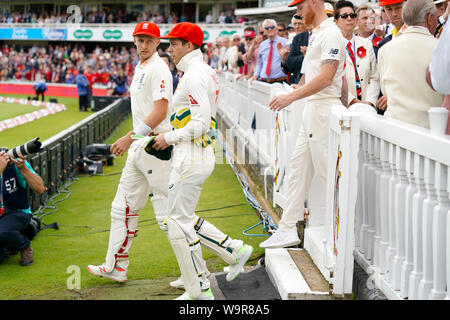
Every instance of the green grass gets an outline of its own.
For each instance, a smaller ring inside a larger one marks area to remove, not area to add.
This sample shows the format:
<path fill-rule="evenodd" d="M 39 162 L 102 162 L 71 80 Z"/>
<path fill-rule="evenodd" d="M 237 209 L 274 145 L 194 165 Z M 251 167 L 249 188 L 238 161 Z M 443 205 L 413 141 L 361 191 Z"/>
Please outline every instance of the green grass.
<path fill-rule="evenodd" d="M 14 103 L 0 102 L 0 121 L 13 118 L 22 115 L 33 112 L 37 110 L 42 109 L 42 107 L 38 107 L 29 105 L 23 105 L 18 103 Z"/>
<path fill-rule="evenodd" d="M 59 230 L 49 229 L 42 230 L 32 242 L 35 260 L 34 265 L 27 267 L 19 266 L 19 255 L 13 256 L 0 264 L 0 299 L 102 299 L 108 292 L 113 291 L 105 299 L 171 299 L 183 292 L 168 287 L 168 282 L 179 276 L 179 271 L 175 256 L 167 239 L 155 221 L 152 207 L 149 203 L 139 215 L 139 233 L 133 244 L 130 254 L 131 261 L 128 273 L 129 283 L 119 284 L 107 279 L 95 277 L 86 270 L 87 264 L 100 264 L 104 262 L 108 244 L 110 221 L 110 206 L 116 191 L 122 169 L 127 155 L 115 159 L 114 166 L 104 167 L 104 175 L 82 176 L 69 187 L 71 194 L 68 199 L 55 204 L 59 210 L 44 217 L 43 222 L 47 224 L 57 221 L 59 225 Z M 227 164 L 216 164 L 215 170 L 205 183 L 199 202 L 197 210 L 210 209 L 238 204 L 245 204 L 231 208 L 198 213 L 231 237 L 243 240 L 255 248 L 249 263 L 254 265 L 264 252 L 258 245 L 267 238 L 244 236 L 242 231 L 258 223 L 259 220 L 254 210 L 247 202 L 231 167 Z M 203 250 L 210 272 L 222 271 L 226 264 L 211 252 Z M 80 270 L 81 290 L 68 290 L 67 282 L 71 275 L 67 271 L 71 265 Z M 112 143 L 130 129 L 132 123 L 130 115 L 105 143 Z M 133 287 L 137 282 L 145 285 L 142 292 Z M 65 114 L 80 118 L 78 114 L 72 110 Z M 261 226 L 251 232 L 261 233 Z M 62 193 L 56 200 L 64 198 L 66 194 Z M 59 121 L 72 122 L 61 118 Z M 26 136 L 25 129 L 20 135 Z M 5 137 L 4 133 L 0 133 L 0 138 Z"/>
<path fill-rule="evenodd" d="M 78 122 L 90 115 L 93 112 L 80 112 L 78 108 L 78 98 L 70 98 L 62 97 L 46 96 L 44 101 L 49 101 L 50 98 L 55 98 L 66 107 L 66 111 L 59 112 L 39 119 L 4 131 L 0 132 L 0 146 L 4 146 L 11 148 L 22 144 L 27 141 L 36 137 L 40 137 L 40 141 L 44 141 L 52 136 Z M 14 95 L 2 94 L 2 96 L 6 97 L 10 96 L 20 98 L 26 98 L 26 95 Z M 10 117 L 4 117 L 3 113 L 0 108 L 0 119 L 5 119 Z M 26 106 L 20 106 L 21 108 Z"/>

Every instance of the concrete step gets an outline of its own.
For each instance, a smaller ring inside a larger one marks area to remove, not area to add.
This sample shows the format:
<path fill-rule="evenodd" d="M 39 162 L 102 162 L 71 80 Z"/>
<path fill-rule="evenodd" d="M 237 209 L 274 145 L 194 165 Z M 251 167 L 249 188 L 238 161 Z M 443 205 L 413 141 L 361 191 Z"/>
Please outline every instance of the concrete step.
<path fill-rule="evenodd" d="M 307 251 L 303 249 L 289 249 L 283 248 L 281 249 L 266 249 L 265 254 L 265 266 L 270 279 L 278 291 L 283 300 L 326 300 L 343 299 L 330 293 L 330 284 L 325 279 L 317 268 L 313 263 Z"/>

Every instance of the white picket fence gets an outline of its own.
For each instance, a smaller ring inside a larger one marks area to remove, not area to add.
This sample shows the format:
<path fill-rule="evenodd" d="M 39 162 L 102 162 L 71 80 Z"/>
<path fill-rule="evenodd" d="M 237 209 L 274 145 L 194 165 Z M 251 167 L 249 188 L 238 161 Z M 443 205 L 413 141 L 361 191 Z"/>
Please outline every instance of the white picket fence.
<path fill-rule="evenodd" d="M 332 285 L 334 294 L 351 293 L 354 258 L 370 275 L 368 285 L 379 287 L 389 299 L 435 299 L 450 298 L 447 288 L 450 283 L 450 136 L 440 137 L 431 134 L 429 130 L 379 116 L 372 109 L 357 105 L 351 108 L 336 107 L 331 111 L 330 122 L 327 186 L 314 179 L 308 201 L 310 213 L 305 235 L 305 247 L 324 276 Z M 242 162 L 258 164 L 264 176 L 271 172 L 275 178 L 272 204 L 284 207 L 288 190 L 286 184 L 289 173 L 289 161 L 295 143 L 303 109 L 303 101 L 297 101 L 280 112 L 269 111 L 268 104 L 273 96 L 293 90 L 287 86 L 242 80 L 236 81 L 236 75 L 225 73 L 220 76 L 219 113 L 228 125 L 227 140 L 235 143 L 239 158 Z"/>

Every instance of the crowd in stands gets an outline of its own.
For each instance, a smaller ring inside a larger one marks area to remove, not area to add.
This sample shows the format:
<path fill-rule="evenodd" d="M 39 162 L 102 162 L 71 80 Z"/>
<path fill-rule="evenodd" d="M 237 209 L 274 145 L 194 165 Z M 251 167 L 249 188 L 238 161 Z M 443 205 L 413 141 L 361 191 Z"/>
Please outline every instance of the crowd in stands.
<path fill-rule="evenodd" d="M 91 52 L 87 52 L 83 45 L 69 44 L 59 45 L 39 46 L 35 45 L 25 50 L 20 46 L 15 45 L 11 46 L 5 45 L 0 49 L 0 62 L 3 67 L 0 72 L 0 77 L 2 81 L 12 81 L 10 80 L 37 82 L 42 81 L 49 83 L 59 83 L 74 84 L 81 68 L 86 72 L 91 86 L 95 84 L 99 84 L 105 86 L 111 90 L 111 93 L 124 93 L 126 89 L 131 81 L 134 68 L 138 61 L 138 57 L 134 47 L 114 46 L 104 49 L 98 46 Z M 125 90 L 121 89 L 125 84 Z M 119 91 L 114 89 L 119 88 Z"/>
<path fill-rule="evenodd" d="M 102 11 L 89 12 L 84 15 L 80 15 L 80 23 L 134 23 L 142 21 L 150 21 L 159 24 L 173 24 L 186 21 L 195 22 L 195 17 L 185 13 L 179 14 L 172 12 L 169 14 L 157 13 L 146 11 L 137 13 L 118 10 L 100 10 Z M 49 24 L 66 23 L 72 14 L 65 13 L 57 14 L 47 12 L 40 14 L 41 13 L 28 12 L 22 13 L 18 11 L 12 12 L 0 12 L 0 23 L 32 23 L 40 25 Z M 232 10 L 221 11 L 218 16 L 214 17 L 210 11 L 204 16 L 198 18 L 202 21 L 209 24 L 214 23 L 224 24 L 235 23 L 241 23 L 247 20 L 243 17 L 237 17 Z"/>
<path fill-rule="evenodd" d="M 434 91 L 430 78 L 429 68 L 432 54 L 438 43 L 450 11 L 449 0 L 424 0 L 420 5 L 416 1 L 394 0 L 379 1 L 380 8 L 364 5 L 358 8 L 351 1 L 341 0 L 333 4 L 325 2 L 325 9 L 329 18 L 339 27 L 346 45 L 346 62 L 345 77 L 347 85 L 348 97 L 342 97 L 341 101 L 348 107 L 356 103 L 365 103 L 376 109 L 378 113 L 424 127 L 429 127 L 427 109 L 433 106 L 442 106 L 450 109 L 450 87 L 447 93 Z M 300 16 L 294 14 L 289 25 L 270 19 L 264 20 L 259 30 L 247 26 L 242 35 L 236 33 L 230 38 L 226 37 L 218 38 L 214 44 L 207 44 L 204 55 L 205 61 L 219 72 L 231 72 L 239 75 L 238 79 L 260 80 L 269 83 L 279 82 L 291 84 L 294 88 L 302 83 L 302 77 L 305 73 L 302 66 L 312 32 L 303 22 Z M 450 39 L 441 41 L 441 47 L 448 46 Z M 450 119 L 447 128 L 447 134 L 450 134 Z"/>

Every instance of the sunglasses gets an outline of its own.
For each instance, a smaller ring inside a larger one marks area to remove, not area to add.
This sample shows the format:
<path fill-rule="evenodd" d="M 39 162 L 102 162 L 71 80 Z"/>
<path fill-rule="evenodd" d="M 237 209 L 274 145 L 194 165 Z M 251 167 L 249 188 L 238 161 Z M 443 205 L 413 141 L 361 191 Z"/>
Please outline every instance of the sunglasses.
<path fill-rule="evenodd" d="M 246 36 L 245 41 L 249 41 L 254 39 L 252 38 L 247 38 Z"/>
<path fill-rule="evenodd" d="M 278 29 L 278 32 L 284 32 L 286 30 L 284 29 Z"/>
<path fill-rule="evenodd" d="M 240 41 L 240 39 L 236 38 L 237 39 L 233 39 L 233 41 Z"/>
<path fill-rule="evenodd" d="M 267 26 L 263 29 L 267 30 L 270 30 L 275 29 L 275 26 L 271 25 L 273 26 Z"/>
<path fill-rule="evenodd" d="M 302 17 L 296 14 L 294 16 L 295 19 L 302 20 Z"/>
<path fill-rule="evenodd" d="M 347 19 L 349 17 L 353 19 L 354 19 L 358 16 L 357 15 L 356 13 L 351 13 L 353 14 L 343 14 L 338 16 L 343 19 Z"/>

